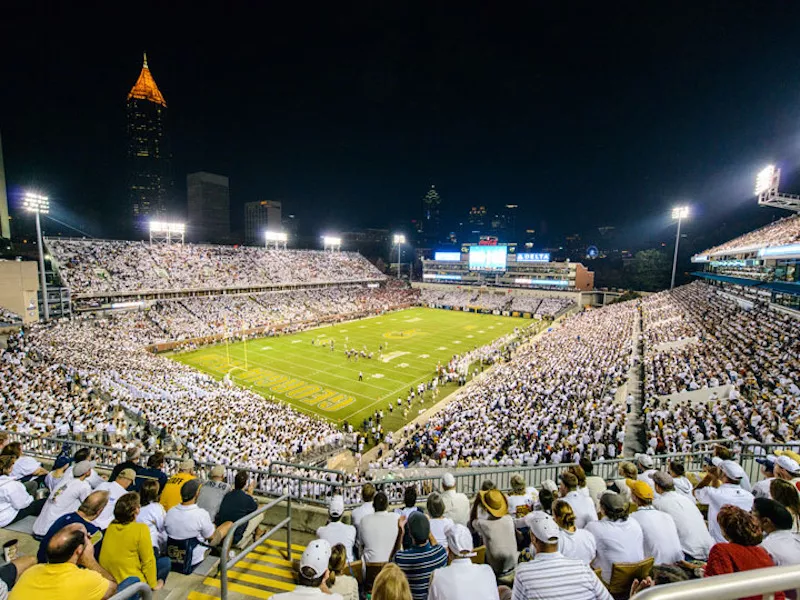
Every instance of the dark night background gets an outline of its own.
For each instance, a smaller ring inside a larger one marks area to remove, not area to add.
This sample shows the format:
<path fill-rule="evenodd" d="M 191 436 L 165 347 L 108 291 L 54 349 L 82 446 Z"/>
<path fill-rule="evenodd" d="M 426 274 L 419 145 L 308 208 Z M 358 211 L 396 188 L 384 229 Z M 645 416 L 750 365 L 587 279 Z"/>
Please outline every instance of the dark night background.
<path fill-rule="evenodd" d="M 590 244 L 598 226 L 617 226 L 620 244 L 641 247 L 673 242 L 674 230 L 668 211 L 675 203 L 690 203 L 694 214 L 685 227 L 688 253 L 780 217 L 781 211 L 757 208 L 752 191 L 755 172 L 772 160 L 784 168 L 784 190 L 800 192 L 790 177 L 800 161 L 800 2 L 604 2 L 530 3 L 525 9 L 506 3 L 363 3 L 119 3 L 109 4 L 16 3 L 3 6 L 1 122 L 11 209 L 25 186 L 42 189 L 57 206 L 55 217 L 95 236 L 111 236 L 109 218 L 125 209 L 125 97 L 140 72 L 142 50 L 169 107 L 176 193 L 185 202 L 185 173 L 201 169 L 230 176 L 233 226 L 241 226 L 243 202 L 264 199 L 283 200 L 285 213 L 296 213 L 305 231 L 404 226 L 421 213 L 421 198 L 433 183 L 443 198 L 445 221 L 462 219 L 472 205 L 520 204 L 518 226 L 535 228 L 543 241 L 577 231 Z"/>

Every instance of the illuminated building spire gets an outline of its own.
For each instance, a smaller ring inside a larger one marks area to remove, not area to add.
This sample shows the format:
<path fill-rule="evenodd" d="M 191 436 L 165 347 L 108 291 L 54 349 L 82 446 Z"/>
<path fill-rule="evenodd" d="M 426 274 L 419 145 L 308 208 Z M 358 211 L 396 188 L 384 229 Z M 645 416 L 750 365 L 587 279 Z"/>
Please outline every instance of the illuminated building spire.
<path fill-rule="evenodd" d="M 157 86 L 149 69 L 147 59 L 146 53 L 144 53 L 143 60 L 143 66 L 139 76 L 135 84 L 129 93 L 128 100 L 132 98 L 142 100 L 146 100 L 160 105 L 164 107 L 167 106 L 164 98 Z"/>

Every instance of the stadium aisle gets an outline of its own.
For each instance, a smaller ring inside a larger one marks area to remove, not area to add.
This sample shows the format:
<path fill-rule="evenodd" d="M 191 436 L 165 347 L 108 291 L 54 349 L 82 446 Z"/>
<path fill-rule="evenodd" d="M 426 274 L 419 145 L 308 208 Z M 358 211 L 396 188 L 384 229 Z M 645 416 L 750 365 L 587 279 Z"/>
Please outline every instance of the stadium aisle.
<path fill-rule="evenodd" d="M 641 314 L 637 312 L 633 334 L 634 349 L 632 357 L 633 361 L 628 382 L 628 392 L 633 398 L 630 412 L 627 416 L 623 446 L 622 456 L 631 457 L 646 450 L 645 444 L 644 421 L 642 410 L 642 344 L 640 338 L 642 330 L 642 321 Z"/>
<path fill-rule="evenodd" d="M 229 599 L 267 599 L 277 593 L 294 590 L 295 586 L 295 579 L 292 562 L 300 559 L 305 546 L 293 544 L 291 560 L 286 559 L 286 543 L 275 540 L 268 540 L 228 570 Z M 203 582 L 206 591 L 194 591 L 189 593 L 186 600 L 206 600 L 220 598 L 220 578 L 216 577 L 207 577 Z"/>

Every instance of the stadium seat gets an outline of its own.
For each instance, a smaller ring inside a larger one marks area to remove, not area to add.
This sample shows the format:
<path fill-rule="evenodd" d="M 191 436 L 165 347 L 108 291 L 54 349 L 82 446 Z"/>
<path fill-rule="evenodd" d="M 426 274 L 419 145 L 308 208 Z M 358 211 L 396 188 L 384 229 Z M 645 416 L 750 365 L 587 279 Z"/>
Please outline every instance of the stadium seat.
<path fill-rule="evenodd" d="M 371 591 L 374 581 L 378 574 L 387 563 L 383 562 L 378 563 L 366 563 L 366 566 L 363 584 L 366 591 Z"/>

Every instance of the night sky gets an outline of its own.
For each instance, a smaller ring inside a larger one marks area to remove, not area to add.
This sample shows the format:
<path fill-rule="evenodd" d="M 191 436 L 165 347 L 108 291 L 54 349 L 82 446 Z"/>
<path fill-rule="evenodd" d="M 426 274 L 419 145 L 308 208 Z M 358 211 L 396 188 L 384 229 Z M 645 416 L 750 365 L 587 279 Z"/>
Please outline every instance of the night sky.
<path fill-rule="evenodd" d="M 533 2 L 524 10 L 507 3 L 158 3 L 128 2 L 81 9 L 66 3 L 14 3 L 3 7 L 0 120 L 12 204 L 23 187 L 39 187 L 57 204 L 56 217 L 93 235 L 112 235 L 104 224 L 125 206 L 125 100 L 141 69 L 142 51 L 147 51 L 151 71 L 169 105 L 176 191 L 185 199 L 185 173 L 201 169 L 230 176 L 234 225 L 241 223 L 241 204 L 250 200 L 277 199 L 310 231 L 402 226 L 421 212 L 421 198 L 433 183 L 442 196 L 446 215 L 454 220 L 476 204 L 498 207 L 509 201 L 520 205 L 519 224 L 557 235 L 615 224 L 629 241 L 668 240 L 673 233 L 668 210 L 679 201 L 692 204 L 694 216 L 686 231 L 697 240 L 736 235 L 781 213 L 757 207 L 752 192 L 754 174 L 770 160 L 783 166 L 787 192 L 800 192 L 791 178 L 800 161 L 800 2 Z"/>

